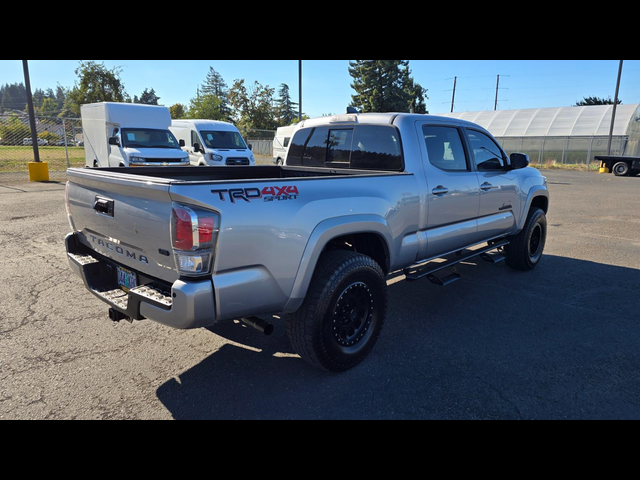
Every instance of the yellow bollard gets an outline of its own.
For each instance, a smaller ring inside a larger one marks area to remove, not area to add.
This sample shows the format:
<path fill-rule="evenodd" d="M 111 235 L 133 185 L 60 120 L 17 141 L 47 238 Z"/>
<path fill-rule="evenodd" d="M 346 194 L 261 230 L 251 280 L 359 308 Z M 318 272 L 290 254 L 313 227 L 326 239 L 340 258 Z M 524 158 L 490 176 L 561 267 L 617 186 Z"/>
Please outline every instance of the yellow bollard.
<path fill-rule="evenodd" d="M 29 180 L 31 182 L 49 182 L 49 171 L 47 162 L 28 162 Z"/>

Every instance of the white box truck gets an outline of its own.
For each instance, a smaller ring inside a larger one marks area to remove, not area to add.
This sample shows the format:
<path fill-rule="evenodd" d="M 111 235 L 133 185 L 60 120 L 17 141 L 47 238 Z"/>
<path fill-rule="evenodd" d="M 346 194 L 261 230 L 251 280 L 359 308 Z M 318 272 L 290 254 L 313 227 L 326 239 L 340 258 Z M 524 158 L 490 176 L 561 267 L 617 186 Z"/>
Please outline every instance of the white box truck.
<path fill-rule="evenodd" d="M 192 119 L 194 120 L 173 120 L 170 128 L 173 133 L 183 145 L 183 149 L 188 153 L 191 165 L 200 166 L 248 165 L 255 166 L 255 157 L 239 131 L 233 124 L 225 122 L 212 120 Z"/>
<path fill-rule="evenodd" d="M 87 167 L 179 166 L 190 165 L 188 154 L 181 149 L 181 144 L 170 131 L 171 117 L 168 107 L 122 103 L 104 102 L 84 105 L 81 108 L 86 163 Z"/>

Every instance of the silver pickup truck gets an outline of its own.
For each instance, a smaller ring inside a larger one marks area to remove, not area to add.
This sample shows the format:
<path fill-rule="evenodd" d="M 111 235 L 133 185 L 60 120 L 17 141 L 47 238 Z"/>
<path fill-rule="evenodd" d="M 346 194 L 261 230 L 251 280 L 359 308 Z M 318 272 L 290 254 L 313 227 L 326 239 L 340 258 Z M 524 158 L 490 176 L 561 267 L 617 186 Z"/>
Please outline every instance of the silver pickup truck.
<path fill-rule="evenodd" d="M 510 159 L 487 131 L 472 123 L 449 118 L 406 114 L 350 114 L 303 121 L 292 140 L 285 166 L 159 168 L 131 169 L 69 169 L 66 196 L 67 210 L 72 232 L 65 240 L 70 266 L 83 280 L 87 289 L 107 304 L 112 321 L 150 319 L 178 329 L 205 327 L 236 318 L 270 334 L 269 314 L 285 314 L 287 334 L 295 351 L 308 362 L 330 371 L 344 371 L 360 363 L 376 344 L 387 314 L 387 275 L 402 271 L 408 282 L 424 278 L 443 286 L 461 277 L 454 266 L 475 256 L 493 262 L 504 260 L 512 269 L 531 270 L 540 262 L 546 239 L 549 198 L 545 177 L 529 166 L 526 155 L 512 154 Z"/>

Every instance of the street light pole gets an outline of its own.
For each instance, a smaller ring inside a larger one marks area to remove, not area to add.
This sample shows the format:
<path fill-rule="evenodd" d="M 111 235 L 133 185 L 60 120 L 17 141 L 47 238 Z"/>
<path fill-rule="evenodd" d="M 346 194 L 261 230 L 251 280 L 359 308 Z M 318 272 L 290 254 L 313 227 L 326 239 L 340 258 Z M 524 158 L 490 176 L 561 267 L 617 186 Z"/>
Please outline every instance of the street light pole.
<path fill-rule="evenodd" d="M 299 66 L 299 112 L 298 119 L 300 123 L 302 120 L 302 60 L 298 60 Z"/>
<path fill-rule="evenodd" d="M 608 146 L 607 155 L 611 155 L 612 143 L 614 127 L 617 107 L 619 99 L 619 90 L 623 65 L 623 60 L 620 60 L 616 89 L 614 102 L 613 107 L 612 117 L 610 131 Z"/>
<path fill-rule="evenodd" d="M 28 110 L 34 155 L 34 162 L 40 163 L 39 151 L 38 146 L 38 138 L 35 119 L 35 115 L 32 96 L 29 73 L 28 66 L 28 60 L 22 60 L 25 80 L 25 84 Z"/>

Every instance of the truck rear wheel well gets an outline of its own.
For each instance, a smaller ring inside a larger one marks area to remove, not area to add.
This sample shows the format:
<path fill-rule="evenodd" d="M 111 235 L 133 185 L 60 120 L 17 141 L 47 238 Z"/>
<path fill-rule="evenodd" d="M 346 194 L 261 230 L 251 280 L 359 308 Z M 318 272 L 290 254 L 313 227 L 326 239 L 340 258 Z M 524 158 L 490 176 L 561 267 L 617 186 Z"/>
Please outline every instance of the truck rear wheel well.
<path fill-rule="evenodd" d="M 353 251 L 368 256 L 378 263 L 386 276 L 389 271 L 390 265 L 388 248 L 383 238 L 375 233 L 358 233 L 354 234 L 350 234 L 334 238 L 325 246 L 323 252 L 334 250 L 344 250 Z"/>
<path fill-rule="evenodd" d="M 539 208 L 543 210 L 545 214 L 548 212 L 548 202 L 549 204 L 548 198 L 547 198 L 543 196 L 538 196 L 533 199 L 530 208 L 530 210 L 535 208 Z"/>

